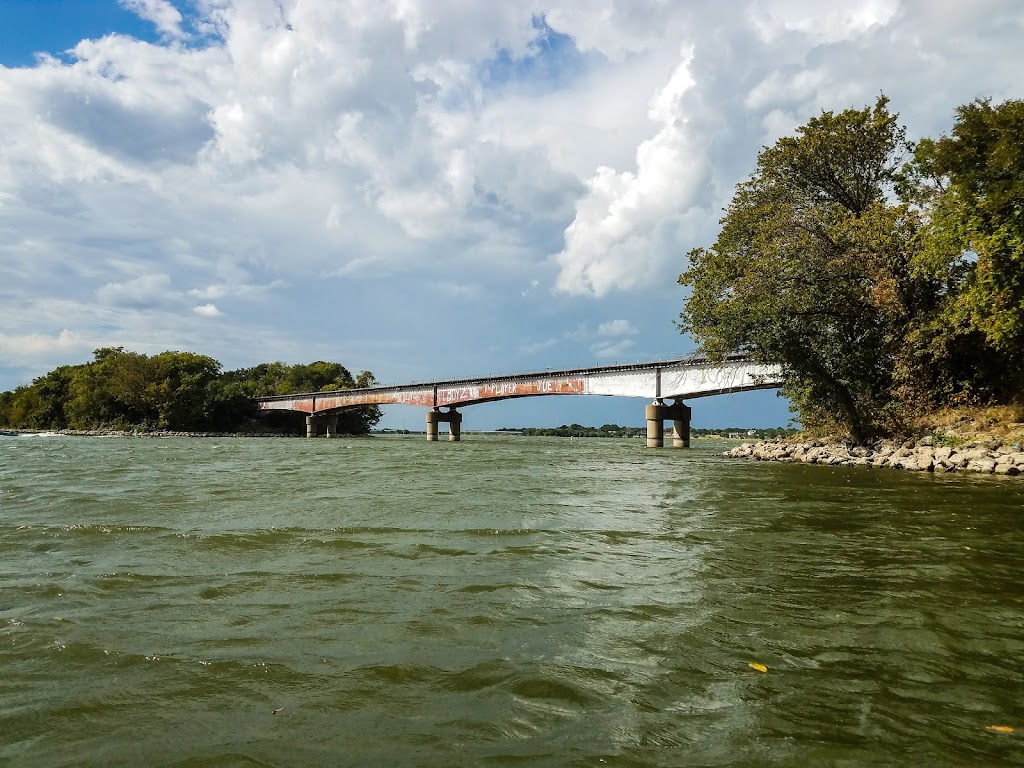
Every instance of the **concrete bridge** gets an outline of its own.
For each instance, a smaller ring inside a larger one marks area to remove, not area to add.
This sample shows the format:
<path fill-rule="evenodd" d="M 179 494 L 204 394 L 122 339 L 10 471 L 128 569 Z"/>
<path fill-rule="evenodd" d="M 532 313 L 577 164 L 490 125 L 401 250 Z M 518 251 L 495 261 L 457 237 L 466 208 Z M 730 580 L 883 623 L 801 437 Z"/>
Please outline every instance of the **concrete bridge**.
<path fill-rule="evenodd" d="M 460 441 L 463 414 L 456 407 L 514 398 L 562 395 L 591 395 L 645 398 L 652 402 L 645 409 L 648 447 L 662 447 L 664 443 L 664 420 L 673 421 L 672 439 L 674 447 L 689 447 L 691 410 L 682 400 L 721 394 L 778 387 L 781 382 L 779 368 L 757 364 L 745 357 L 734 356 L 719 364 L 700 357 L 655 362 L 549 371 L 472 379 L 460 379 L 402 385 L 295 394 L 259 398 L 256 402 L 260 410 L 288 410 L 306 414 L 307 438 L 316 436 L 320 422 L 325 424 L 327 437 L 337 436 L 337 413 L 345 408 L 364 405 L 404 404 L 426 407 L 427 441 L 438 441 L 438 423 L 449 423 L 449 441 Z"/>

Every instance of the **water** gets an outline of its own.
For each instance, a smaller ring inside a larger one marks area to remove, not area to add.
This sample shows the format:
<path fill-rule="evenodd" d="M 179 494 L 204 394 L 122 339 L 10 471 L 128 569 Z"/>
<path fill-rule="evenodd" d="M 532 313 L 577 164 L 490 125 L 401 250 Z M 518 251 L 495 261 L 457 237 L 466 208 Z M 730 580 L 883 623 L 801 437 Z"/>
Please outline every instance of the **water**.
<path fill-rule="evenodd" d="M 724 445 L 647 451 L 642 440 L 578 440 L 468 435 L 462 444 L 429 444 L 421 437 L 324 440 L 68 438 L 0 438 L 0 764 L 15 766 L 509 766 L 1024 765 L 1024 531 L 1024 485 L 1019 480 L 744 462 L 716 456 Z M 992 725 L 1016 727 L 1009 735 L 985 730 Z"/>

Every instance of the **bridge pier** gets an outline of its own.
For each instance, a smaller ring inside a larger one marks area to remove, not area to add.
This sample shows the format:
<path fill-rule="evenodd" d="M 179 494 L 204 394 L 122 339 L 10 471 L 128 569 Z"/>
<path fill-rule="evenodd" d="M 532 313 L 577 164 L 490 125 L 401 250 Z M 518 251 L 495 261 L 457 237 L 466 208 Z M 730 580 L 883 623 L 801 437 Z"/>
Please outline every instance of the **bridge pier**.
<path fill-rule="evenodd" d="M 333 414 L 326 417 L 326 433 L 328 438 L 334 438 L 338 437 L 338 414 Z"/>
<path fill-rule="evenodd" d="M 461 439 L 461 423 L 463 415 L 454 408 L 450 408 L 447 412 L 442 412 L 437 407 L 427 412 L 426 416 L 427 434 L 427 440 L 433 442 L 438 441 L 438 426 L 440 422 L 445 422 L 449 423 L 449 435 L 448 440 L 451 442 L 459 442 Z"/>
<path fill-rule="evenodd" d="M 667 405 L 660 399 L 656 399 L 654 403 L 646 406 L 645 412 L 647 424 L 647 448 L 661 448 L 664 444 L 664 421 L 670 418 L 673 422 L 672 440 L 674 448 L 690 448 L 690 425 L 691 409 L 682 402 L 677 400 L 671 405 Z"/>
<path fill-rule="evenodd" d="M 314 438 L 316 435 L 316 425 L 315 416 L 311 415 L 307 415 L 305 419 L 306 423 L 306 438 Z"/>

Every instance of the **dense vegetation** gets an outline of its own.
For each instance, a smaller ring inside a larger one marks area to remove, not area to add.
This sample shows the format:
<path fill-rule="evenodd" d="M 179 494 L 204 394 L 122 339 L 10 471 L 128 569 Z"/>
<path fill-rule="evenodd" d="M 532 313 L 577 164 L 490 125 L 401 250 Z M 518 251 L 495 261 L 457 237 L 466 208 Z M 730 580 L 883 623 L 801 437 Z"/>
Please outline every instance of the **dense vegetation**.
<path fill-rule="evenodd" d="M 912 432 L 916 418 L 945 406 L 1015 404 L 1024 398 L 1024 101 L 1014 100 L 995 105 L 985 98 L 958 108 L 950 135 L 911 144 L 883 95 L 873 107 L 823 113 L 759 154 L 754 174 L 736 187 L 714 246 L 693 249 L 679 283 L 692 290 L 681 315 L 680 329 L 693 335 L 712 358 L 739 351 L 783 368 L 784 388 L 802 424 L 815 431 L 844 432 L 857 439 Z"/>
<path fill-rule="evenodd" d="M 636 437 L 646 435 L 646 427 L 621 427 L 615 424 L 606 424 L 600 427 L 590 427 L 574 423 L 553 428 L 539 428 L 529 427 L 518 430 L 524 435 L 535 436 L 582 437 Z"/>
<path fill-rule="evenodd" d="M 12 391 L 0 393 L 0 427 L 31 429 L 127 429 L 186 431 L 299 431 L 305 428 L 303 415 L 276 411 L 257 416 L 252 398 L 286 393 L 324 391 L 372 386 L 376 381 L 366 370 L 355 377 L 341 364 L 321 361 L 289 366 L 279 362 L 261 364 L 251 368 L 222 372 L 220 363 L 209 357 L 188 352 L 164 352 L 151 356 L 116 348 L 96 349 L 93 361 L 82 365 L 62 366 Z M 344 410 L 339 417 L 339 433 L 367 434 L 382 416 L 377 406 L 363 406 Z"/>

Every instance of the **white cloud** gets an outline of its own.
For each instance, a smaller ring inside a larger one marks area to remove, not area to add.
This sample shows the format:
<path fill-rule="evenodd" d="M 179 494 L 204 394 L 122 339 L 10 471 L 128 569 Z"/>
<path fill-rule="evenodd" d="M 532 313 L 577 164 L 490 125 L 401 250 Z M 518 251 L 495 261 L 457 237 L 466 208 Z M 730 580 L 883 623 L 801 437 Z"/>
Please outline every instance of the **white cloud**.
<path fill-rule="evenodd" d="M 794 32 L 807 36 L 814 43 L 833 43 L 849 39 L 864 33 L 876 25 L 884 25 L 894 18 L 900 7 L 900 0 L 848 0 L 842 4 L 823 3 L 818 0 L 774 0 L 767 2 L 762 1 L 753 3 L 751 10 L 751 20 L 762 40 L 771 44 L 787 33 Z"/>
<path fill-rule="evenodd" d="M 212 303 L 208 303 L 203 305 L 195 306 L 192 311 L 197 314 L 204 317 L 214 317 L 221 316 L 223 313 Z"/>
<path fill-rule="evenodd" d="M 598 328 L 598 336 L 623 336 L 634 335 L 640 332 L 629 320 L 621 319 L 609 321 L 600 324 Z"/>
<path fill-rule="evenodd" d="M 556 288 L 567 293 L 600 297 L 613 290 L 629 290 L 651 283 L 663 257 L 664 228 L 692 205 L 705 172 L 705 145 L 708 139 L 693 129 L 683 110 L 683 94 L 696 83 L 688 70 L 693 53 L 688 49 L 666 83 L 651 99 L 648 115 L 661 129 L 636 149 L 636 171 L 617 172 L 610 168 L 600 167 L 588 183 L 587 195 L 578 202 L 576 218 L 565 231 L 565 248 L 554 257 L 560 269 Z"/>
<path fill-rule="evenodd" d="M 165 273 L 143 275 L 123 283 L 117 282 L 108 283 L 100 288 L 97 292 L 97 299 L 103 304 L 120 307 L 146 307 L 160 305 L 165 303 L 175 295 L 171 290 L 171 278 Z"/>
<path fill-rule="evenodd" d="M 215 300 L 227 297 L 254 297 L 262 295 L 272 290 L 285 287 L 287 283 L 281 280 L 276 280 L 268 284 L 262 285 L 239 283 L 218 283 L 199 288 L 189 290 L 188 295 L 201 299 Z"/>
<path fill-rule="evenodd" d="M 635 342 L 627 339 L 622 340 L 601 342 L 592 345 L 591 349 L 596 359 L 603 361 L 624 361 L 627 355 L 635 346 Z"/>
<path fill-rule="evenodd" d="M 177 39 L 184 36 L 181 28 L 182 16 L 172 3 L 167 0 L 119 0 L 122 6 L 144 19 L 153 23 L 160 33 L 170 38 Z"/>
<path fill-rule="evenodd" d="M 11 359 L 28 359 L 71 353 L 82 353 L 93 348 L 94 341 L 83 335 L 65 328 L 55 335 L 42 334 L 36 333 L 17 336 L 0 333 L 0 354 Z"/>

